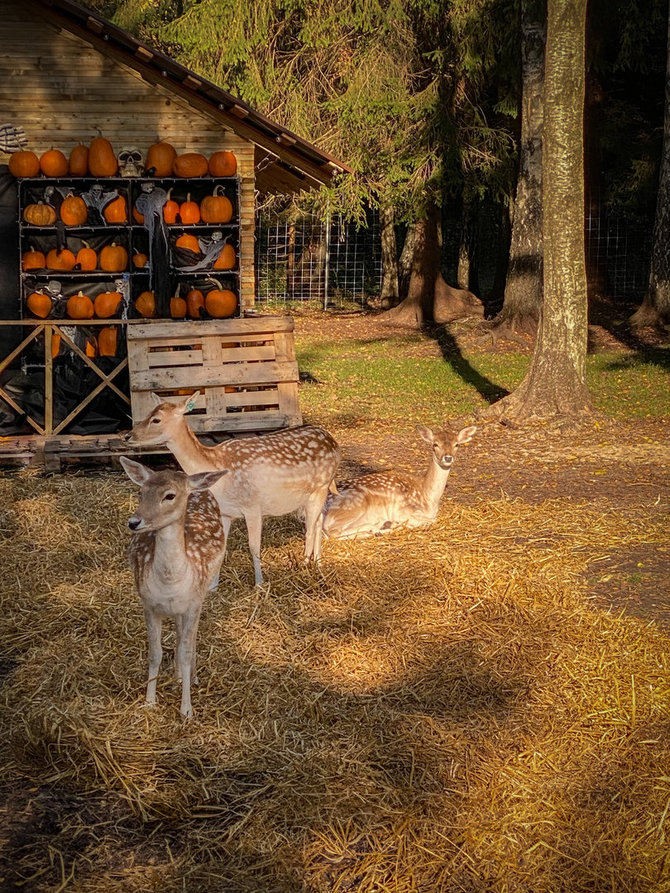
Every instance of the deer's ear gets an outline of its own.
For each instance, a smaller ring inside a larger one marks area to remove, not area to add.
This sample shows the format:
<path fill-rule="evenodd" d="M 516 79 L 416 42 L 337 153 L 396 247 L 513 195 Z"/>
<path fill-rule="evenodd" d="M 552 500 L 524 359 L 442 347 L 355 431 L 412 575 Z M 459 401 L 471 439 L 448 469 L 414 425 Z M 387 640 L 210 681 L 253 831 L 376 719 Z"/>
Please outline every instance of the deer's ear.
<path fill-rule="evenodd" d="M 421 425 L 417 425 L 416 430 L 423 440 L 427 442 L 432 444 L 434 440 L 434 436 L 432 431 L 428 427 Z"/>
<path fill-rule="evenodd" d="M 131 480 L 139 486 L 142 486 L 153 475 L 150 469 L 140 463 L 125 456 L 121 456 L 120 461 L 126 473 Z"/>
<path fill-rule="evenodd" d="M 477 430 L 477 426 L 471 426 L 464 428 L 458 433 L 457 438 L 457 444 L 462 445 L 470 442 Z"/>
<path fill-rule="evenodd" d="M 159 405 L 164 402 L 162 398 L 157 394 L 155 392 L 151 392 L 151 397 L 153 401 L 156 405 Z"/>
<path fill-rule="evenodd" d="M 203 490 L 208 489 L 215 485 L 222 477 L 228 473 L 228 468 L 223 470 L 197 473 L 188 476 L 188 484 L 191 490 Z"/>
<path fill-rule="evenodd" d="M 183 404 L 183 413 L 187 413 L 192 411 L 195 408 L 197 399 L 200 395 L 200 391 L 197 391 L 188 397 L 187 397 Z"/>

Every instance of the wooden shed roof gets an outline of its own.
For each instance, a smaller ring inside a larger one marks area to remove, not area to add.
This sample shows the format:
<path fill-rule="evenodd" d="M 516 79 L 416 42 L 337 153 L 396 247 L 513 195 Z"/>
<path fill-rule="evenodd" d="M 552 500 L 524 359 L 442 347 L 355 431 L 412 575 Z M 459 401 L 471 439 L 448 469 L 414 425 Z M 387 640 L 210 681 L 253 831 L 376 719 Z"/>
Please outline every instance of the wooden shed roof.
<path fill-rule="evenodd" d="M 299 136 L 267 118 L 236 97 L 177 62 L 165 54 L 145 44 L 98 14 L 71 0 L 20 0 L 32 5 L 51 23 L 76 35 L 104 54 L 117 59 L 137 72 L 149 83 L 159 84 L 185 99 L 191 105 L 218 121 L 224 126 L 255 145 L 256 173 L 257 188 L 262 192 L 293 192 L 329 184 L 335 174 L 352 172 L 348 166 L 324 152 Z"/>

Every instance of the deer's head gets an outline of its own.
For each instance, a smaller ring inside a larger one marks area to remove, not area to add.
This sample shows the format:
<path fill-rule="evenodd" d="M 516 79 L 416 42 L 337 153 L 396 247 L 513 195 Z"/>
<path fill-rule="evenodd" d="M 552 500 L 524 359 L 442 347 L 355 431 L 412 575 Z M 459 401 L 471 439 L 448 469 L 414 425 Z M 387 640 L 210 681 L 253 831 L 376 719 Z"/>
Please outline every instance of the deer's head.
<path fill-rule="evenodd" d="M 152 392 L 152 397 L 156 405 L 144 420 L 136 424 L 130 432 L 125 435 L 125 440 L 132 445 L 164 445 L 173 439 L 185 423 L 182 417 L 195 407 L 199 392 L 197 391 L 184 400 L 176 403 L 162 401 L 161 397 Z"/>
<path fill-rule="evenodd" d="M 457 432 L 448 429 L 444 429 L 434 432 L 426 426 L 418 425 L 417 430 L 422 439 L 431 445 L 435 462 L 443 471 L 449 471 L 453 464 L 458 447 L 470 442 L 477 430 L 476 426 L 469 426 Z"/>

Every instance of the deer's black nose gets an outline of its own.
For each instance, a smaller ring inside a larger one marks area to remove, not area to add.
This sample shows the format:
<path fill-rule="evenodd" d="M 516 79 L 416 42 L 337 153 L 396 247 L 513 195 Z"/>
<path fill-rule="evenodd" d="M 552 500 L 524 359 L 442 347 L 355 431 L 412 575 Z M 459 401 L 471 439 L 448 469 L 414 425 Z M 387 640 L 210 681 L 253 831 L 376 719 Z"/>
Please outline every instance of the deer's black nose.
<path fill-rule="evenodd" d="M 141 523 L 141 519 L 134 516 L 129 519 L 128 523 L 128 527 L 133 531 L 138 529 Z"/>
<path fill-rule="evenodd" d="M 128 442 L 129 441 L 131 440 L 132 436 L 132 432 L 127 432 L 123 437 L 124 441 Z"/>

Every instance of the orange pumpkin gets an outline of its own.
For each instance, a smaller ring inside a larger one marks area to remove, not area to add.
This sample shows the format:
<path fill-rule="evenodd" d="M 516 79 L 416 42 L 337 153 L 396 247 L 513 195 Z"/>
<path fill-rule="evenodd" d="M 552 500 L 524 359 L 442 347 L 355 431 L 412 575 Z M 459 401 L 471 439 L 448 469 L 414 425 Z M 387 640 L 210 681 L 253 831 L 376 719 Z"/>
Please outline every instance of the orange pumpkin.
<path fill-rule="evenodd" d="M 66 309 L 68 316 L 73 319 L 89 319 L 93 317 L 94 313 L 94 308 L 93 301 L 87 296 L 80 291 L 78 294 L 72 296 L 67 300 Z"/>
<path fill-rule="evenodd" d="M 94 358 L 97 354 L 97 342 L 95 336 L 89 335 L 86 341 L 85 352 L 87 357 Z"/>
<path fill-rule="evenodd" d="M 102 318 L 109 318 L 116 315 L 122 302 L 122 294 L 117 291 L 111 292 L 103 292 L 97 295 L 94 301 L 94 310 L 97 317 Z"/>
<path fill-rule="evenodd" d="M 176 239 L 176 246 L 179 247 L 188 249 L 198 254 L 202 254 L 197 237 L 191 234 L 184 233 Z"/>
<path fill-rule="evenodd" d="M 98 336 L 98 348 L 100 356 L 116 356 L 118 341 L 118 326 L 105 326 L 100 329 Z"/>
<path fill-rule="evenodd" d="M 60 251 L 56 248 L 49 250 L 46 256 L 46 268 L 61 271 L 71 271 L 74 267 L 76 262 L 76 258 L 73 252 L 66 248 Z"/>
<path fill-rule="evenodd" d="M 120 195 L 104 207 L 103 215 L 108 224 L 127 223 L 127 206 L 125 196 Z"/>
<path fill-rule="evenodd" d="M 233 207 L 232 203 L 226 196 L 222 186 L 217 186 L 212 195 L 204 197 L 200 204 L 200 210 L 202 221 L 206 223 L 214 223 L 216 224 L 229 222 L 233 216 Z"/>
<path fill-rule="evenodd" d="M 187 196 L 187 200 L 180 205 L 179 210 L 179 215 L 182 223 L 188 225 L 197 224 L 201 221 L 199 204 L 195 201 L 191 201 L 191 196 L 190 192 Z"/>
<path fill-rule="evenodd" d="M 125 271 L 128 267 L 129 256 L 127 250 L 123 246 L 113 243 L 102 248 L 99 255 L 99 263 L 102 270 L 108 272 L 120 272 Z"/>
<path fill-rule="evenodd" d="M 140 269 L 145 268 L 148 262 L 148 257 L 146 254 L 136 251 L 135 252 L 133 258 L 133 263 L 134 267 Z"/>
<path fill-rule="evenodd" d="M 189 316 L 194 319 L 201 319 L 200 308 L 205 308 L 205 299 L 202 291 L 195 289 L 191 289 L 187 294 L 186 300 L 187 306 L 187 311 Z"/>
<path fill-rule="evenodd" d="M 155 316 L 156 308 L 155 296 L 153 291 L 145 291 L 140 294 L 135 302 L 135 308 L 139 315 L 145 318 L 150 318 Z"/>
<path fill-rule="evenodd" d="M 177 155 L 176 151 L 172 145 L 166 142 L 162 141 L 149 146 L 145 162 L 145 169 L 148 173 L 152 168 L 154 169 L 153 176 L 163 178 L 172 176 L 174 160 L 176 159 Z"/>
<path fill-rule="evenodd" d="M 237 308 L 237 297 L 233 291 L 226 289 L 216 288 L 209 291 L 205 298 L 205 308 L 212 318 L 225 318 L 233 316 Z"/>
<path fill-rule="evenodd" d="M 88 243 L 84 241 L 83 246 L 77 253 L 76 258 L 76 265 L 78 265 L 82 271 L 92 271 L 97 270 L 98 260 L 96 251 L 90 247 Z"/>
<path fill-rule="evenodd" d="M 46 265 L 46 261 L 44 253 L 31 247 L 29 250 L 23 253 L 22 258 L 22 267 L 23 271 L 27 271 L 37 269 L 43 269 Z"/>
<path fill-rule="evenodd" d="M 173 172 L 176 177 L 195 178 L 205 176 L 208 172 L 208 162 L 205 156 L 199 153 L 192 152 L 179 155 L 174 159 L 173 166 Z"/>
<path fill-rule="evenodd" d="M 85 145 L 78 145 L 73 148 L 69 157 L 69 173 L 71 176 L 82 177 L 86 176 L 88 172 L 89 148 Z"/>
<path fill-rule="evenodd" d="M 51 312 L 52 306 L 52 301 L 50 297 L 42 292 L 32 292 L 25 301 L 29 310 L 36 316 L 43 319 L 48 317 Z"/>
<path fill-rule="evenodd" d="M 118 171 L 118 161 L 111 144 L 108 140 L 102 137 L 96 137 L 90 142 L 88 164 L 90 174 L 95 177 L 112 177 L 116 175 Z"/>
<path fill-rule="evenodd" d="M 57 357 L 60 352 L 61 340 L 61 336 L 60 332 L 52 331 L 51 342 L 51 351 L 52 357 Z"/>
<path fill-rule="evenodd" d="M 210 174 L 215 177 L 231 177 L 235 175 L 237 171 L 237 161 L 235 156 L 231 151 L 215 151 L 210 157 L 208 167 Z"/>
<path fill-rule="evenodd" d="M 177 295 L 176 295 L 170 299 L 170 314 L 172 318 L 184 318 L 187 313 L 187 301 Z"/>
<path fill-rule="evenodd" d="M 40 172 L 40 162 L 36 154 L 31 151 L 19 151 L 11 154 L 8 165 L 10 173 L 17 178 L 25 178 L 38 176 Z"/>
<path fill-rule="evenodd" d="M 132 211 L 133 217 L 136 223 L 140 224 L 144 224 L 144 219 L 145 221 L 144 215 L 139 212 L 135 206 L 134 206 Z"/>
<path fill-rule="evenodd" d="M 225 244 L 214 264 L 214 269 L 231 270 L 235 268 L 237 260 L 237 256 L 234 247 L 230 244 Z"/>
<path fill-rule="evenodd" d="M 167 193 L 167 200 L 163 207 L 163 217 L 166 224 L 170 225 L 175 223 L 179 212 L 179 204 L 171 198 L 172 189 L 169 189 Z"/>
<path fill-rule="evenodd" d="M 55 209 L 50 205 L 42 202 L 26 205 L 23 216 L 25 221 L 31 225 L 40 226 L 52 226 L 56 221 L 57 217 Z"/>
<path fill-rule="evenodd" d="M 68 171 L 68 161 L 64 154 L 58 149 L 52 148 L 41 155 L 40 160 L 40 167 L 43 174 L 48 177 L 63 177 L 67 175 Z"/>
<path fill-rule="evenodd" d="M 61 220 L 68 226 L 80 226 L 85 224 L 88 218 L 88 208 L 83 198 L 71 194 L 66 197 L 61 204 L 60 209 Z"/>

